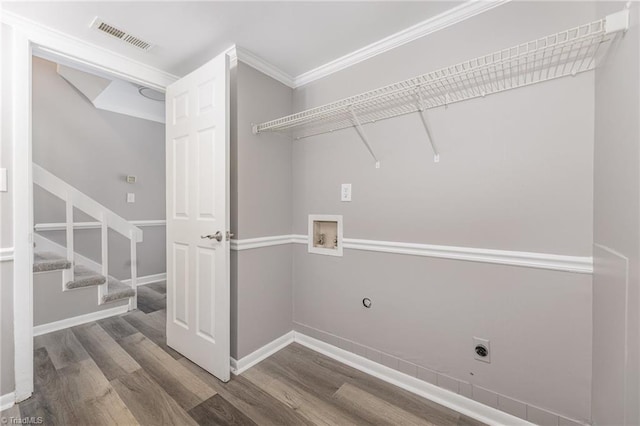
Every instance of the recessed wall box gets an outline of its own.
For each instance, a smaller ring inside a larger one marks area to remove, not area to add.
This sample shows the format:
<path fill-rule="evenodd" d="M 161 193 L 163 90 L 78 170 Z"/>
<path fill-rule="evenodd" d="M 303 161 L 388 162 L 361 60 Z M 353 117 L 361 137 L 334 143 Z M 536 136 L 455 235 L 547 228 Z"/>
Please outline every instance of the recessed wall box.
<path fill-rule="evenodd" d="M 309 215 L 308 240 L 308 252 L 311 253 L 336 256 L 343 256 L 343 224 L 341 215 Z"/>

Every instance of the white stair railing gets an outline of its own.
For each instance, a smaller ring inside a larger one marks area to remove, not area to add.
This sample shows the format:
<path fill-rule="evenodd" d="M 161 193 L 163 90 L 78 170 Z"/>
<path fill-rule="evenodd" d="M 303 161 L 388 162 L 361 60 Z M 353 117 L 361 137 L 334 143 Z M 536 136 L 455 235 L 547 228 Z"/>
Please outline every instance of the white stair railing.
<path fill-rule="evenodd" d="M 144 239 L 142 230 L 128 221 L 46 170 L 34 163 L 33 168 L 33 183 L 66 202 L 66 220 L 65 224 L 67 245 L 67 259 L 74 261 L 74 225 L 73 210 L 76 208 L 98 220 L 101 225 L 102 274 L 107 278 L 106 282 L 98 288 L 98 296 L 100 305 L 104 297 L 108 292 L 108 229 L 112 229 L 130 240 L 131 268 L 131 285 L 136 295 L 130 298 L 129 309 L 137 309 L 137 260 L 136 245 Z M 73 268 L 71 268 L 71 280 L 73 280 Z"/>

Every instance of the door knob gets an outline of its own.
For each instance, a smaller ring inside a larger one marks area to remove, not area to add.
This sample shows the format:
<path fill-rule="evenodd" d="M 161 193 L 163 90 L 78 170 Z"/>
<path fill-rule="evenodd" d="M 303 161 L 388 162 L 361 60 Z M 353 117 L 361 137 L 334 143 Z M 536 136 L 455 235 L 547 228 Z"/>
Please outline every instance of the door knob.
<path fill-rule="evenodd" d="M 211 235 L 204 235 L 199 238 L 203 239 L 207 238 L 210 239 L 214 239 L 219 242 L 221 242 L 223 237 L 221 232 L 219 231 L 218 230 L 215 234 Z"/>

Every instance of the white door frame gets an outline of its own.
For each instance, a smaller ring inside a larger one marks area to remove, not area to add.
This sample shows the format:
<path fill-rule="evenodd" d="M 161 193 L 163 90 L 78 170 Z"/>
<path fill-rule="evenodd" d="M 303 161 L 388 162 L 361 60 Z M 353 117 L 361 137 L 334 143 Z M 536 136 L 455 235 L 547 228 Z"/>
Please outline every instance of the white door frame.
<path fill-rule="evenodd" d="M 116 77 L 162 91 L 178 77 L 41 25 L 6 11 L 2 11 L 1 22 L 12 27 L 12 53 L 11 68 L 12 72 L 13 128 L 13 159 L 12 170 L 14 253 L 13 284 L 15 397 L 17 402 L 27 399 L 33 392 L 34 381 L 33 362 L 33 223 L 33 200 L 31 118 L 31 79 L 32 55 L 42 56 L 64 64 L 71 64 L 91 71 Z"/>

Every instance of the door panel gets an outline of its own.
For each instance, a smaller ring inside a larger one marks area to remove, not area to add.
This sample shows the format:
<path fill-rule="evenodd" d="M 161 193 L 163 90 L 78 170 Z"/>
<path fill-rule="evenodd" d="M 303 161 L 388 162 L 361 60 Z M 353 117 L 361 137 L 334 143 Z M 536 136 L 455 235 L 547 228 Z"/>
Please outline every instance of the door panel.
<path fill-rule="evenodd" d="M 188 136 L 184 136 L 173 140 L 173 147 L 174 165 L 173 169 L 174 189 L 173 218 L 188 218 L 188 195 L 189 195 L 188 158 L 189 141 Z"/>
<path fill-rule="evenodd" d="M 174 243 L 172 260 L 173 262 L 173 280 L 170 293 L 173 297 L 172 303 L 173 307 L 173 313 L 172 318 L 174 323 L 188 329 L 188 298 L 189 276 L 189 247 L 185 244 Z"/>
<path fill-rule="evenodd" d="M 229 242 L 225 239 L 229 224 L 229 76 L 228 58 L 224 53 L 167 88 L 167 94 L 167 263 L 167 344 L 223 381 L 229 380 L 230 330 Z M 218 233 L 222 236 L 221 241 L 214 238 L 202 238 Z"/>
<path fill-rule="evenodd" d="M 198 182 L 215 182 L 215 171 L 209 166 L 215 163 L 215 128 L 202 130 L 198 135 L 198 151 L 197 158 Z M 215 187 L 198 185 L 197 204 L 198 217 L 202 220 L 215 220 L 215 198 L 216 196 Z"/>

